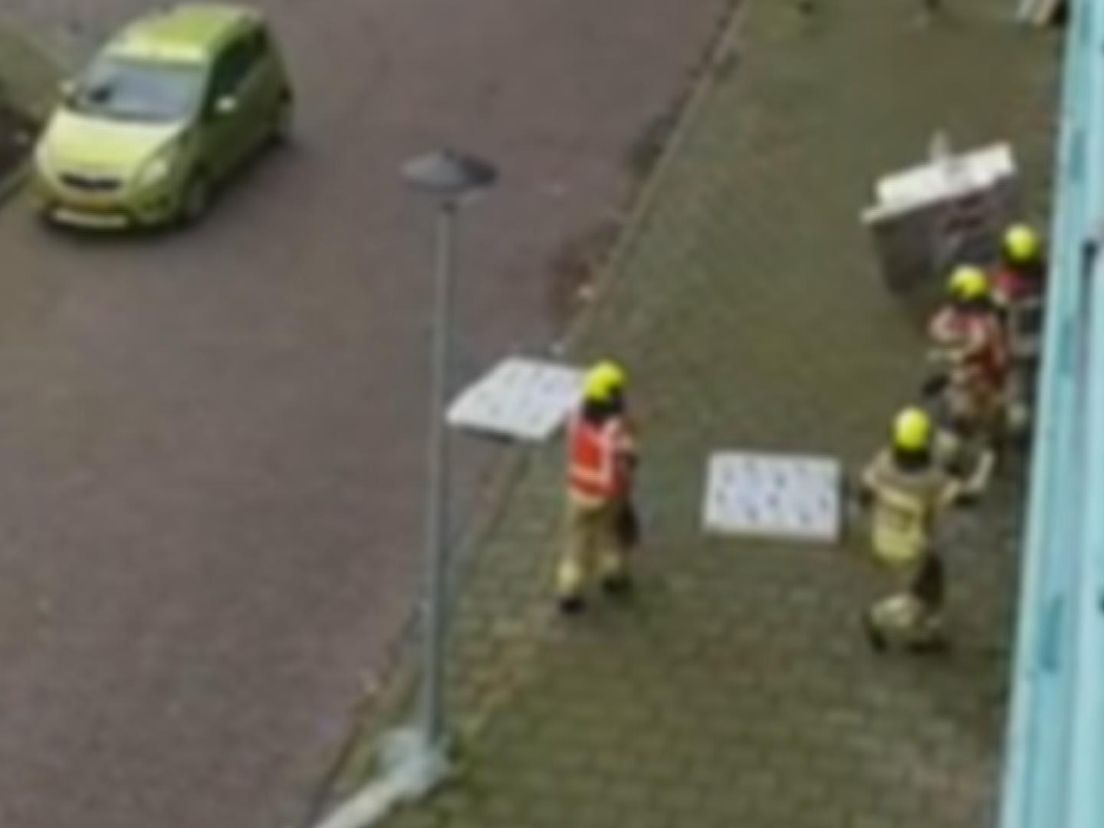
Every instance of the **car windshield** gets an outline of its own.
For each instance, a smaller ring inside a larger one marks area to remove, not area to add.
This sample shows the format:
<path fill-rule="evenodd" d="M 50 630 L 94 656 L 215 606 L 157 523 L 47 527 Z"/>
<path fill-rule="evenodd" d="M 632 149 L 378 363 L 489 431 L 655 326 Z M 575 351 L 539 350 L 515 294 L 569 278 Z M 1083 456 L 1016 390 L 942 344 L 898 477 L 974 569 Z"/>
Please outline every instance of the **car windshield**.
<path fill-rule="evenodd" d="M 79 83 L 70 103 L 74 111 L 116 120 L 144 122 L 171 122 L 185 119 L 197 106 L 203 89 L 204 73 L 201 65 L 192 63 L 144 61 L 116 58 L 101 58 L 94 62 Z"/>

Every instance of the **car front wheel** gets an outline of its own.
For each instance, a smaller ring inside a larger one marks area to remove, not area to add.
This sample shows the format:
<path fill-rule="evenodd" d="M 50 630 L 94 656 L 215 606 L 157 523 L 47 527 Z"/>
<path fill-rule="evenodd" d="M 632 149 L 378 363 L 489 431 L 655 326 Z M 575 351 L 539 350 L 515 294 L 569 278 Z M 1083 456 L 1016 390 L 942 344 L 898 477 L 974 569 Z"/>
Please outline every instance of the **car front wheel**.
<path fill-rule="evenodd" d="M 270 128 L 270 138 L 273 144 L 283 144 L 290 140 L 292 130 L 294 107 L 290 94 L 284 93 L 280 98 L 275 107 L 272 116 Z"/>
<path fill-rule="evenodd" d="M 179 212 L 179 223 L 186 226 L 199 223 L 206 214 L 211 204 L 212 190 L 209 177 L 201 172 L 196 172 L 190 177 L 181 197 Z"/>

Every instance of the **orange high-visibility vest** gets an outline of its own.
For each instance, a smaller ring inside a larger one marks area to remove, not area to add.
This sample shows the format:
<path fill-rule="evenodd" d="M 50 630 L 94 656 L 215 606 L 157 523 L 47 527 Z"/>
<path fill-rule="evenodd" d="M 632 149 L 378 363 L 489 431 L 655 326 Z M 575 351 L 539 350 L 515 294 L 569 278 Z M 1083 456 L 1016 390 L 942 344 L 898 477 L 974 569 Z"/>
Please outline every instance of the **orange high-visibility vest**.
<path fill-rule="evenodd" d="M 627 485 L 624 467 L 620 455 L 627 436 L 625 426 L 620 418 L 612 418 L 599 426 L 589 423 L 579 415 L 572 419 L 569 428 L 569 465 L 568 482 L 570 491 L 580 496 L 606 500 L 623 494 Z"/>

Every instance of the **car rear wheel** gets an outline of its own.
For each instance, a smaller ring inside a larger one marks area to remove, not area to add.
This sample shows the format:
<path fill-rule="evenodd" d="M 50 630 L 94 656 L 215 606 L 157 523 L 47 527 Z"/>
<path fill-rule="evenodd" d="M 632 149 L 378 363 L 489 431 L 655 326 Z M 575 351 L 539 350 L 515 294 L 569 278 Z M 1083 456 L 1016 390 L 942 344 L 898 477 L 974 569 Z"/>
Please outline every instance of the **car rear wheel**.
<path fill-rule="evenodd" d="M 210 206 L 212 197 L 212 189 L 209 177 L 201 172 L 197 172 L 190 177 L 184 189 L 180 204 L 179 215 L 180 224 L 187 226 L 199 223 L 206 214 Z"/>
<path fill-rule="evenodd" d="M 294 110 L 292 99 L 288 93 L 284 93 L 280 98 L 274 109 L 270 129 L 270 139 L 273 144 L 281 144 L 286 143 L 290 140 L 292 129 Z"/>

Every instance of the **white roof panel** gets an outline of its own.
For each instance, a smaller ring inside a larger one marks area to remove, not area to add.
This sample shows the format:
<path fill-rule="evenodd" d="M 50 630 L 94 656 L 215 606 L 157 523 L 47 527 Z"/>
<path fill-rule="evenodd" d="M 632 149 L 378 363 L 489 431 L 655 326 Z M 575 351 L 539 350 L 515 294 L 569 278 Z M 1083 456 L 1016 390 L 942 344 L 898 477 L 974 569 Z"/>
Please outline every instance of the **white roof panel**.
<path fill-rule="evenodd" d="M 729 535 L 747 535 L 835 543 L 839 538 L 842 529 L 841 510 L 842 470 L 838 461 L 824 457 L 735 452 L 717 452 L 709 460 L 703 515 L 706 531 Z"/>
<path fill-rule="evenodd" d="M 524 358 L 512 357 L 502 361 L 483 377 L 462 391 L 447 412 L 447 422 L 454 427 L 527 441 L 544 441 L 553 435 L 578 403 L 581 394 L 583 370 L 554 363 Z"/>

